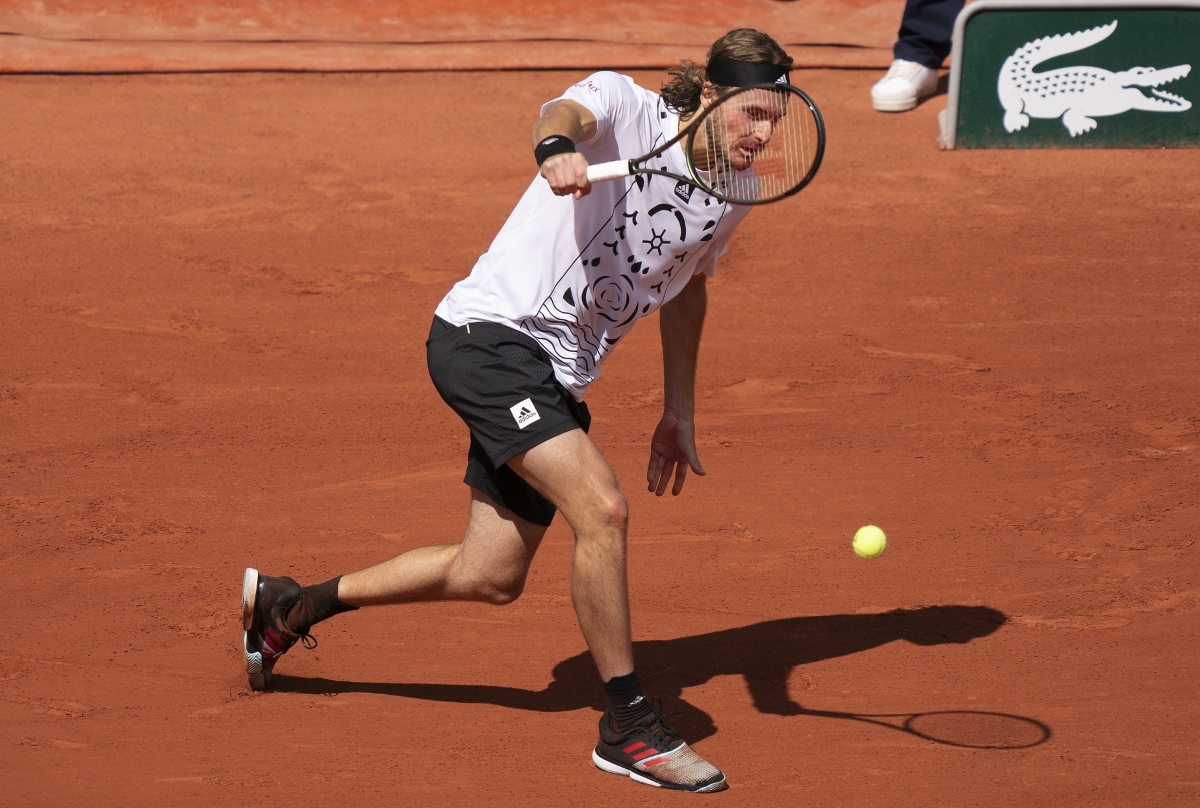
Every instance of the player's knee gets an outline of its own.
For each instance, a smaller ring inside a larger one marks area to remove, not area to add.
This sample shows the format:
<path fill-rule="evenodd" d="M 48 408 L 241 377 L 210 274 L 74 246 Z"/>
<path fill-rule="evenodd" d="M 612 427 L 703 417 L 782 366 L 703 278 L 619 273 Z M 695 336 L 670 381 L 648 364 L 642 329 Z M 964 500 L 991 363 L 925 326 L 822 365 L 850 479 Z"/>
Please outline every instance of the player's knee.
<path fill-rule="evenodd" d="M 493 605 L 507 605 L 517 600 L 523 591 L 525 583 L 525 574 L 516 575 L 490 575 L 478 583 L 476 591 L 482 600 Z"/>
<path fill-rule="evenodd" d="M 610 523 L 618 527 L 624 532 L 628 526 L 629 516 L 629 507 L 628 502 L 624 495 L 618 490 L 610 505 L 609 510 L 609 515 Z"/>
<path fill-rule="evenodd" d="M 511 589 L 494 589 L 489 592 L 486 598 L 486 602 L 492 605 L 501 606 L 507 605 L 517 600 L 523 590 L 522 585 Z"/>
<path fill-rule="evenodd" d="M 496 605 L 506 605 L 516 600 L 523 592 L 528 568 L 516 566 L 504 566 L 497 568 L 486 568 L 464 569 L 460 571 L 459 590 L 465 591 L 467 599 L 472 599 Z"/>
<path fill-rule="evenodd" d="M 601 522 L 614 533 L 619 535 L 623 538 L 627 529 L 629 514 L 629 508 L 627 500 L 619 489 L 605 492 L 599 496 L 596 505 L 598 515 Z"/>

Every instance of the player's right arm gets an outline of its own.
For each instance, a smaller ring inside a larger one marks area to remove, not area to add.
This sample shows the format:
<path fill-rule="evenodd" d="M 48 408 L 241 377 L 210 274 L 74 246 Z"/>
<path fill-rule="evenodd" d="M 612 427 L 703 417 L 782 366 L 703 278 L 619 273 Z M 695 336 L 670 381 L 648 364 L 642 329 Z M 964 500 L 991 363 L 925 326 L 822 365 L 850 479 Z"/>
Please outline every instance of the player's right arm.
<path fill-rule="evenodd" d="M 535 147 L 545 139 L 554 135 L 565 136 L 576 144 L 590 139 L 596 134 L 597 124 L 595 115 L 583 105 L 569 99 L 560 99 L 547 109 L 533 127 L 531 144 Z M 577 200 L 591 191 L 587 177 L 588 162 L 581 153 L 575 152 L 554 155 L 545 160 L 540 167 L 541 176 L 545 178 L 556 195 L 573 195 Z"/>

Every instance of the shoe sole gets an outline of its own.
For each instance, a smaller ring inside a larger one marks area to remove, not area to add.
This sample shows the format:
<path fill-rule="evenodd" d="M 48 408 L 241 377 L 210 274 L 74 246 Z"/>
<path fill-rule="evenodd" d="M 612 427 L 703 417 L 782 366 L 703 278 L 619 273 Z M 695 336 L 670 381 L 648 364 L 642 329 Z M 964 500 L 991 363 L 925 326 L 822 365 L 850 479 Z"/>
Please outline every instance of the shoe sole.
<path fill-rule="evenodd" d="M 902 112 L 914 109 L 918 104 L 918 99 L 914 99 L 895 102 L 875 102 L 873 99 L 873 106 L 876 111 L 885 112 Z"/>
<path fill-rule="evenodd" d="M 614 774 L 627 776 L 633 781 L 650 786 L 685 791 L 693 793 L 709 793 L 724 790 L 727 786 L 725 778 L 701 788 L 694 788 L 679 784 L 670 783 L 653 779 L 637 771 L 605 759 L 593 750 L 592 759 L 595 766 L 602 771 Z"/>
<path fill-rule="evenodd" d="M 243 621 L 244 631 L 249 632 L 253 627 L 254 612 L 257 598 L 259 575 L 258 570 L 251 568 L 247 568 L 244 575 L 242 599 Z"/>
<path fill-rule="evenodd" d="M 876 101 L 872 96 L 872 103 L 873 107 L 876 111 L 887 112 L 902 112 L 911 110 L 917 107 L 920 100 L 936 94 L 937 90 L 937 85 L 923 92 L 919 91 L 915 98 L 908 98 L 897 101 Z"/>
<path fill-rule="evenodd" d="M 246 669 L 249 685 L 253 691 L 262 691 L 266 689 L 270 676 L 270 671 L 260 650 L 251 652 L 249 645 L 249 635 L 253 628 L 259 583 L 259 574 L 256 569 L 247 568 L 244 575 L 242 599 L 243 621 L 244 628 L 243 643 Z"/>

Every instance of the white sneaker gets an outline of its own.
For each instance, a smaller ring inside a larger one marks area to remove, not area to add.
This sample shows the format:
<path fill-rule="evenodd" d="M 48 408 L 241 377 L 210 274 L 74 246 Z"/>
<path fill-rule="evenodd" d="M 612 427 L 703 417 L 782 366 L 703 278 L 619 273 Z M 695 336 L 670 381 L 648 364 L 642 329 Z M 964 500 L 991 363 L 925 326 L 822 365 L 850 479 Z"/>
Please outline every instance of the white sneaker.
<path fill-rule="evenodd" d="M 895 59 L 885 76 L 872 87 L 871 94 L 873 105 L 876 110 L 886 112 L 900 112 L 910 110 L 916 107 L 919 99 L 936 92 L 938 84 L 938 71 L 910 61 Z"/>

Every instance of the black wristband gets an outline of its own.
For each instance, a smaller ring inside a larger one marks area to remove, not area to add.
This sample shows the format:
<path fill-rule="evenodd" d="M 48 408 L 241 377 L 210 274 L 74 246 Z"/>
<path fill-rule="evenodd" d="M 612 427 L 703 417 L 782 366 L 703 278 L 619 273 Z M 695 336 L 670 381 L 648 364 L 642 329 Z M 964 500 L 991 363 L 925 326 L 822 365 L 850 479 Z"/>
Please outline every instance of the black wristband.
<path fill-rule="evenodd" d="M 562 135 L 553 135 L 544 139 L 535 147 L 534 154 L 539 167 L 550 157 L 559 154 L 576 152 L 575 143 L 569 138 Z"/>

